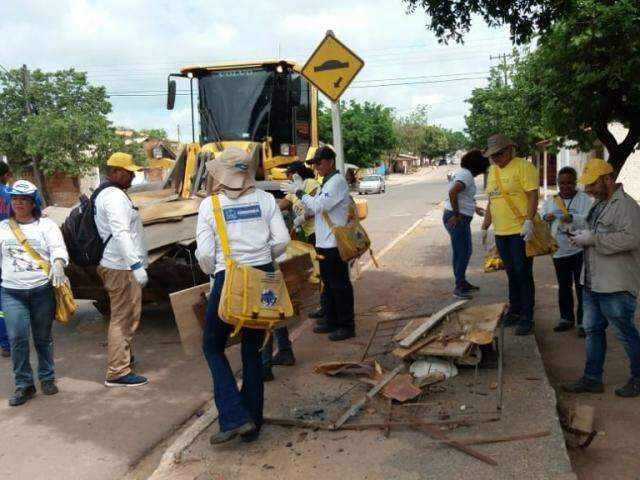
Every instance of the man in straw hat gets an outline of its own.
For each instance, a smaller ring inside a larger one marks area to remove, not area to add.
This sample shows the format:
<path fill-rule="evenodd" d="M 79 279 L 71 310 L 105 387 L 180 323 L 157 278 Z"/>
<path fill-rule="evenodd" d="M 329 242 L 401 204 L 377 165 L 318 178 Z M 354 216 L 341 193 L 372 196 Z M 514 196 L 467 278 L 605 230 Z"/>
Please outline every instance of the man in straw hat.
<path fill-rule="evenodd" d="M 490 158 L 493 164 L 489 169 L 486 191 L 489 197 L 489 203 L 482 227 L 482 242 L 486 245 L 488 227 L 493 223 L 497 248 L 504 263 L 508 278 L 509 310 L 504 319 L 506 325 L 516 325 L 515 335 L 527 335 L 533 330 L 533 314 L 535 298 L 535 288 L 532 269 L 534 259 L 526 256 L 525 243 L 533 237 L 533 219 L 537 213 L 538 200 L 539 177 L 534 165 L 522 158 L 514 156 L 515 143 L 504 135 L 497 134 L 490 137 L 484 155 Z"/>
<path fill-rule="evenodd" d="M 574 244 L 584 248 L 585 255 L 583 272 L 584 282 L 583 298 L 584 316 L 583 322 L 586 335 L 586 361 L 583 377 L 575 383 L 564 387 L 566 391 L 573 393 L 602 393 L 604 389 L 602 379 L 603 369 L 606 353 L 606 327 L 611 323 L 630 360 L 631 377 L 626 385 L 615 390 L 616 395 L 623 397 L 635 397 L 640 395 L 640 335 L 634 321 L 638 293 L 640 289 L 640 207 L 634 199 L 624 192 L 622 185 L 616 183 L 612 166 L 602 159 L 591 159 L 586 164 L 579 182 L 585 184 L 585 191 L 596 199 L 587 217 L 588 228 L 574 232 L 570 239 Z"/>
<path fill-rule="evenodd" d="M 135 172 L 142 169 L 133 162 L 132 155 L 116 151 L 107 161 L 107 183 L 100 186 L 100 190 L 95 199 L 95 221 L 98 232 L 105 245 L 103 256 L 97 268 L 98 273 L 109 295 L 111 311 L 108 335 L 108 366 L 105 383 L 106 387 L 135 387 L 147 384 L 147 378 L 135 374 L 132 369 L 134 362 L 132 351 L 133 337 L 139 325 L 142 305 L 142 288 L 146 285 L 148 278 L 145 267 L 147 256 L 142 224 L 139 213 L 125 192 L 131 185 Z"/>
<path fill-rule="evenodd" d="M 213 278 L 213 284 L 208 304 L 203 339 L 203 351 L 213 379 L 214 398 L 219 415 L 220 430 L 210 437 L 210 444 L 221 444 L 240 436 L 242 441 L 249 442 L 258 439 L 263 420 L 264 384 L 260 350 L 264 342 L 265 330 L 243 327 L 241 332 L 242 388 L 238 389 L 235 377 L 225 354 L 226 342 L 235 327 L 219 319 L 218 310 L 225 279 L 225 259 L 220 236 L 213 212 L 212 197 L 200 203 L 196 234 L 197 245 L 196 257 L 202 270 Z M 206 167 L 213 179 L 212 194 L 218 194 L 231 257 L 240 264 L 249 265 L 262 271 L 273 272 L 275 259 L 284 253 L 290 238 L 280 210 L 272 194 L 255 188 L 255 174 L 257 160 L 241 149 L 229 147 L 217 158 L 206 163 Z"/>

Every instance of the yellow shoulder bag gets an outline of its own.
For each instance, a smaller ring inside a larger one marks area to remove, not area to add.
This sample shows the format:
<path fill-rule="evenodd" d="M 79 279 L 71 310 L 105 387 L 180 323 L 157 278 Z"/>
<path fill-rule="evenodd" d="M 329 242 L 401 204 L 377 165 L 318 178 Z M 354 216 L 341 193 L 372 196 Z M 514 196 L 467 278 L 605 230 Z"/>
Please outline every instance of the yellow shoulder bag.
<path fill-rule="evenodd" d="M 553 237 L 548 226 L 540 217 L 537 212 L 533 219 L 533 238 L 525 243 L 526 255 L 530 257 L 545 255 L 554 253 L 558 247 L 556 240 Z M 515 216 L 523 224 L 526 218 L 518 209 L 511 198 L 504 190 L 499 173 L 496 167 L 495 172 L 496 183 L 500 191 L 502 196 L 505 200 Z"/>
<path fill-rule="evenodd" d="M 554 201 L 560 210 L 562 211 L 563 215 L 570 215 L 570 214 L 563 201 L 559 194 L 554 196 Z"/>
<path fill-rule="evenodd" d="M 62 285 L 54 289 L 56 304 L 55 319 L 62 323 L 67 323 L 73 316 L 77 309 L 70 286 L 68 281 Z M 50 271 L 50 265 L 37 252 L 28 242 L 24 234 L 15 220 L 12 217 L 9 221 L 10 227 L 14 235 L 29 255 L 35 260 L 46 275 L 48 276 Z"/>
<path fill-rule="evenodd" d="M 292 303 L 281 271 L 266 272 L 247 265 L 240 264 L 232 259 L 226 229 L 218 194 L 214 194 L 211 198 L 216 226 L 225 260 L 225 279 L 218 310 L 219 317 L 225 322 L 235 326 L 232 337 L 236 335 L 244 327 L 271 331 L 279 322 L 294 315 Z"/>
<path fill-rule="evenodd" d="M 337 247 L 341 258 L 345 263 L 358 258 L 368 251 L 369 251 L 374 264 L 379 267 L 373 255 L 371 248 L 371 242 L 365 229 L 360 223 L 355 204 L 352 199 L 349 209 L 347 224 L 344 226 L 335 226 L 331 220 L 327 212 L 323 212 L 323 216 L 327 224 L 336 238 Z"/>

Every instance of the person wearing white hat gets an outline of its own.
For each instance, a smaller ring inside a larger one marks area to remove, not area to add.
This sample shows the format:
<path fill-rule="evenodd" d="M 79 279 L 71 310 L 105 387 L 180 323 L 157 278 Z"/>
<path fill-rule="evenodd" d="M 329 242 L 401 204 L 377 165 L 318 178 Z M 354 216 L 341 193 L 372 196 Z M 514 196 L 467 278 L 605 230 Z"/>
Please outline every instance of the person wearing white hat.
<path fill-rule="evenodd" d="M 38 358 L 38 378 L 41 384 L 41 392 L 48 396 L 59 392 L 55 382 L 52 329 L 56 306 L 53 288 L 63 284 L 67 280 L 63 269 L 68 263 L 68 254 L 60 229 L 51 219 L 41 217 L 41 198 L 34 184 L 20 179 L 8 190 L 11 197 L 11 208 L 10 219 L 0 222 L 0 251 L 2 270 L 2 302 L 10 345 L 16 389 L 14 395 L 9 401 L 10 406 L 22 405 L 36 394 L 33 375 L 29 359 L 29 337 L 31 333 Z M 19 229 L 29 245 L 50 267 L 49 275 L 42 269 L 40 261 L 33 257 L 14 232 L 14 228 Z"/>
<path fill-rule="evenodd" d="M 218 411 L 220 431 L 210 437 L 210 444 L 218 444 L 230 441 L 239 435 L 243 441 L 248 442 L 258 438 L 263 421 L 264 387 L 263 371 L 260 350 L 264 342 L 265 330 L 243 327 L 241 332 L 242 388 L 238 389 L 236 380 L 225 353 L 227 341 L 234 327 L 219 318 L 218 309 L 225 278 L 225 258 L 213 210 L 213 199 L 209 198 L 200 204 L 196 232 L 197 248 L 195 255 L 203 272 L 211 276 L 213 281 L 206 314 L 206 321 L 203 334 L 203 352 L 212 376 L 215 402 Z M 258 160 L 239 148 L 228 147 L 215 159 L 207 162 L 206 167 L 213 180 L 211 193 L 218 194 L 231 257 L 240 264 L 248 265 L 264 271 L 273 272 L 275 259 L 285 252 L 290 236 L 279 208 L 273 195 L 255 188 L 255 174 Z"/>
<path fill-rule="evenodd" d="M 105 245 L 103 256 L 96 270 L 110 298 L 110 320 L 108 334 L 108 368 L 106 374 L 105 387 L 134 387 L 143 385 L 148 382 L 147 378 L 135 374 L 132 369 L 133 365 L 132 342 L 140 321 L 142 302 L 142 288 L 146 285 L 148 278 L 145 267 L 147 256 L 142 225 L 139 213 L 125 192 L 130 187 L 134 177 L 134 173 L 142 168 L 134 164 L 132 155 L 117 151 L 107 160 L 107 178 L 108 186 L 101 185 L 102 189 L 95 199 L 95 219 L 97 230 Z"/>

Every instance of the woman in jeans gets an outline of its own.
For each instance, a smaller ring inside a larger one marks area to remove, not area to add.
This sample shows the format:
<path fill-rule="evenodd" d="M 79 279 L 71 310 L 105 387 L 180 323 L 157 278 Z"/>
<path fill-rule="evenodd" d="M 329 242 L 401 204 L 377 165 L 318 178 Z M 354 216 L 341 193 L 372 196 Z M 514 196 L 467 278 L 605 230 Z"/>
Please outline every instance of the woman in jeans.
<path fill-rule="evenodd" d="M 197 243 L 196 257 L 202 270 L 213 278 L 213 284 L 207 307 L 205 328 L 203 334 L 203 352 L 211 372 L 213 382 L 214 398 L 219 416 L 220 431 L 210 437 L 210 444 L 220 444 L 231 440 L 239 435 L 244 442 L 252 441 L 258 438 L 263 418 L 264 386 L 260 349 L 264 341 L 264 330 L 243 327 L 241 332 L 242 388 L 238 389 L 235 377 L 225 353 L 226 343 L 235 326 L 223 322 L 217 313 L 225 279 L 225 262 L 220 236 L 213 212 L 212 198 L 202 201 L 199 209 L 196 235 Z M 284 253 L 290 238 L 281 213 L 272 194 L 255 188 L 256 160 L 241 149 L 229 147 L 217 158 L 207 163 L 207 169 L 213 178 L 212 193 L 219 198 L 231 257 L 237 262 L 265 271 L 274 271 L 274 259 Z"/>
<path fill-rule="evenodd" d="M 470 224 L 474 214 L 484 216 L 484 209 L 476 206 L 475 199 L 476 188 L 475 177 L 486 172 L 489 166 L 489 162 L 479 150 L 472 150 L 464 155 L 461 160 L 460 169 L 455 172 L 449 183 L 449 195 L 445 202 L 445 207 L 443 217 L 443 223 L 451 239 L 453 269 L 455 280 L 454 297 L 465 299 L 471 298 L 471 291 L 479 289 L 466 281 L 466 271 L 472 252 L 472 241 Z"/>
<path fill-rule="evenodd" d="M 9 191 L 11 198 L 11 219 L 0 222 L 0 249 L 2 269 L 2 304 L 10 343 L 16 390 L 9 402 L 11 406 L 22 405 L 37 393 L 29 358 L 29 336 L 32 335 L 38 358 L 38 377 L 43 395 L 53 395 L 59 391 L 55 383 L 52 330 L 56 306 L 53 286 L 58 286 L 66 281 L 64 269 L 68 262 L 68 255 L 61 231 L 51 219 L 41 217 L 39 193 L 34 185 L 28 181 L 18 180 Z M 48 276 L 37 262 L 18 241 L 10 225 L 11 220 L 16 222 L 29 244 L 51 268 Z"/>

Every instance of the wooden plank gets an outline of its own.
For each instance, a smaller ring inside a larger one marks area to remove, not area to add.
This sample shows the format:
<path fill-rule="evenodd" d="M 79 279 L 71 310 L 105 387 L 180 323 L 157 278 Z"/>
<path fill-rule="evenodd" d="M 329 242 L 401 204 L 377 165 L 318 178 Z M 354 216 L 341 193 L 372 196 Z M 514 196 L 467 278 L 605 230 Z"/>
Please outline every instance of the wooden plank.
<path fill-rule="evenodd" d="M 404 360 L 411 355 L 436 340 L 438 336 L 431 335 L 420 340 L 415 343 L 411 346 L 407 348 L 399 347 L 393 350 L 392 353 L 396 356 Z"/>
<path fill-rule="evenodd" d="M 209 291 L 210 287 L 209 282 L 195 287 L 173 293 L 169 295 L 170 300 L 180 337 L 184 354 L 189 357 L 199 356 L 202 355 L 202 348 L 203 318 L 199 318 L 198 311 L 193 308 L 203 301 L 203 295 Z"/>
<path fill-rule="evenodd" d="M 449 305 L 443 308 L 432 315 L 423 323 L 419 326 L 410 334 L 406 338 L 399 342 L 400 347 L 409 347 L 422 336 L 439 323 L 447 315 L 459 309 L 469 301 L 467 300 L 460 300 Z"/>
<path fill-rule="evenodd" d="M 144 226 L 145 244 L 148 252 L 149 251 L 185 240 L 194 239 L 197 222 L 197 215 L 192 215 L 183 218 L 180 222 L 160 223 Z"/>
<path fill-rule="evenodd" d="M 139 210 L 142 223 L 146 225 L 160 220 L 178 217 L 183 217 L 197 214 L 202 200 L 198 198 L 196 199 L 178 200 L 174 201 L 157 203 L 152 203 L 141 206 Z"/>
<path fill-rule="evenodd" d="M 450 439 L 440 430 L 428 424 L 421 419 L 407 414 L 400 414 L 402 418 L 413 422 L 410 426 L 414 429 L 427 433 L 432 437 L 453 448 L 477 459 L 492 466 L 497 466 L 498 464 L 494 459 L 474 449 L 455 440 Z"/>
<path fill-rule="evenodd" d="M 395 367 L 392 371 L 388 373 L 371 389 L 360 399 L 353 404 L 351 406 L 332 426 L 332 430 L 337 430 L 350 418 L 357 413 L 360 408 L 365 405 L 366 402 L 373 397 L 398 374 L 405 368 L 404 362 Z"/>
<path fill-rule="evenodd" d="M 489 437 L 465 438 L 456 439 L 456 442 L 463 445 L 480 445 L 498 443 L 502 443 L 532 439 L 544 437 L 551 435 L 550 431 L 545 431 L 523 434 Z M 443 443 L 443 440 L 430 443 L 426 443 L 427 446 L 432 445 L 439 445 Z"/>

